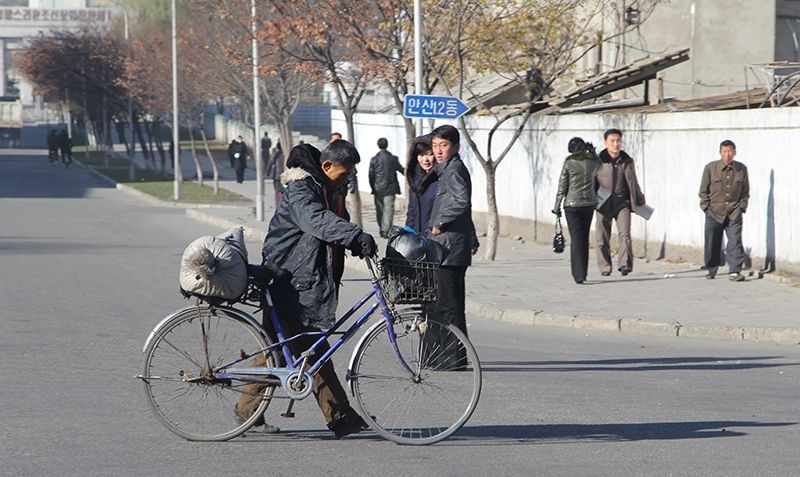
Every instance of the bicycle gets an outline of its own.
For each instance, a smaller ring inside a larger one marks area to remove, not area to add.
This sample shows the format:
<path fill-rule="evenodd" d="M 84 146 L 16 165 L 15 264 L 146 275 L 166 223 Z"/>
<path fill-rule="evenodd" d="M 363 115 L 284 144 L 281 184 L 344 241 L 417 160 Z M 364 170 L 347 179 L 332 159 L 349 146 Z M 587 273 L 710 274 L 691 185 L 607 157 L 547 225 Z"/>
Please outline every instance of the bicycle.
<path fill-rule="evenodd" d="M 461 330 L 428 317 L 421 305 L 436 300 L 436 264 L 385 258 L 381 262 L 365 257 L 372 288 L 326 331 L 303 334 L 320 336 L 316 343 L 299 356 L 292 356 L 287 345 L 294 338 L 285 336 L 267 289 L 268 282 L 276 277 L 262 266 L 248 265 L 248 290 L 238 302 L 228 305 L 198 299 L 195 305 L 181 309 L 164 318 L 150 333 L 143 348 L 145 363 L 143 374 L 136 376 L 144 383 L 148 403 L 163 424 L 173 433 L 192 441 L 223 441 L 242 435 L 260 418 L 274 399 L 289 399 L 284 417 L 293 417 L 293 403 L 312 394 L 312 375 L 378 311 L 382 319 L 373 324 L 360 338 L 351 356 L 346 375 L 350 393 L 368 426 L 382 437 L 399 444 L 424 445 L 436 443 L 454 434 L 466 423 L 476 408 L 481 393 L 482 377 L 480 363 L 473 346 Z M 248 384 L 259 389 L 260 403 L 252 417 L 239 423 L 232 419 L 234 406 Z M 276 334 L 277 342 L 252 315 L 234 307 L 236 303 L 251 306 L 269 318 Z M 332 335 L 338 338 L 323 355 L 316 356 L 315 349 Z M 359 309 L 366 309 L 345 331 L 338 331 Z M 263 367 L 249 365 L 257 356 L 267 364 Z"/>

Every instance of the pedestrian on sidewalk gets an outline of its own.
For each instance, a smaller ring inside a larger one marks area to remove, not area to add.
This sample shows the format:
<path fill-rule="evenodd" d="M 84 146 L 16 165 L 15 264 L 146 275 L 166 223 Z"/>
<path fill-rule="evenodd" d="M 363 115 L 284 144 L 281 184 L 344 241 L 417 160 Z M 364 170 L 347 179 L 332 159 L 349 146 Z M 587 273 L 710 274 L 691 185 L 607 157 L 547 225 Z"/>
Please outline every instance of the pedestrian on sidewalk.
<path fill-rule="evenodd" d="M 266 176 L 271 176 L 269 168 L 269 165 L 271 157 L 271 151 L 272 143 L 271 139 L 265 130 L 264 135 L 261 139 L 261 148 L 262 162 Z"/>
<path fill-rule="evenodd" d="M 562 200 L 570 236 L 570 262 L 572 276 L 576 284 L 583 284 L 586 280 L 588 269 L 590 226 L 597 203 L 596 188 L 596 178 L 599 162 L 594 147 L 591 143 L 586 143 L 581 137 L 573 137 L 568 144 L 568 155 L 564 162 L 560 177 L 555 204 L 552 211 L 560 220 Z"/>
<path fill-rule="evenodd" d="M 269 166 L 270 173 L 269 177 L 272 178 L 275 196 L 275 208 L 277 209 L 283 197 L 284 188 L 281 177 L 284 171 L 284 157 L 280 141 L 277 141 L 274 151 L 270 160 L 270 168 Z"/>
<path fill-rule="evenodd" d="M 243 138 L 240 134 L 229 146 L 228 151 L 229 158 L 231 162 L 231 167 L 235 169 L 237 183 L 242 183 L 244 179 L 244 172 L 248 155 L 248 150 L 246 145 L 243 140 Z"/>
<path fill-rule="evenodd" d="M 733 281 L 742 281 L 746 278 L 742 272 L 745 255 L 742 240 L 743 216 L 747 209 L 749 197 L 749 180 L 747 166 L 733 159 L 736 155 L 736 146 L 732 140 L 724 140 L 720 145 L 720 159 L 708 163 L 703 170 L 700 187 L 700 207 L 705 214 L 705 230 L 704 263 L 707 271 L 706 279 L 714 279 L 722 262 L 722 236 L 724 231 L 727 237 L 726 256 L 729 269 L 729 278 Z"/>
<path fill-rule="evenodd" d="M 599 153 L 600 167 L 597 172 L 597 180 L 600 188 L 598 194 L 607 195 L 607 200 L 597 209 L 596 234 L 598 265 L 602 276 L 611 275 L 612 265 L 610 247 L 612 220 L 615 221 L 618 234 L 618 270 L 624 276 L 633 271 L 633 252 L 630 232 L 632 211 L 637 207 L 645 204 L 645 197 L 639 185 L 633 160 L 622 148 L 622 132 L 618 129 L 609 129 L 603 134 L 605 149 Z"/>
<path fill-rule="evenodd" d="M 404 168 L 400 163 L 398 157 L 388 152 L 388 142 L 386 138 L 379 138 L 377 144 L 379 151 L 370 161 L 368 175 L 371 192 L 374 196 L 374 201 L 376 209 L 376 219 L 381 237 L 388 238 L 389 231 L 393 224 L 395 197 L 401 192 L 397 178 L 397 173 L 404 174 Z"/>
<path fill-rule="evenodd" d="M 442 322 L 454 325 L 467 335 L 465 311 L 465 276 L 467 267 L 471 265 L 471 257 L 477 249 L 473 248 L 474 227 L 471 216 L 471 180 L 469 172 L 459 156 L 460 135 L 457 129 L 450 125 L 442 125 L 433 130 L 431 134 L 431 144 L 436 163 L 435 169 L 439 178 L 437 192 L 432 205 L 430 237 L 444 246 L 447 252 L 446 257 L 440 267 L 438 275 L 438 297 L 434 307 L 435 313 Z M 464 356 L 452 356 L 456 360 L 463 363 Z"/>
<path fill-rule="evenodd" d="M 348 141 L 337 140 L 327 146 L 321 154 L 315 147 L 307 144 L 295 146 L 290 152 L 283 177 L 286 184 L 284 197 L 270 222 L 262 253 L 264 265 L 286 272 L 287 279 L 278 280 L 269 287 L 286 336 L 297 336 L 288 344 L 292 353 L 297 357 L 319 339 L 315 334 L 335 323 L 339 284 L 344 270 L 345 247 L 360 257 L 375 255 L 377 249 L 374 238 L 349 221 L 339 187 L 346 183 L 358 157 L 356 149 Z M 330 429 L 339 437 L 367 429 L 366 423 L 350 405 L 347 394 L 334 370 L 333 363 L 329 359 L 313 377 L 313 393 Z M 236 408 L 236 414 L 245 419 L 251 416 L 258 405 L 261 394 L 256 387 L 246 388 Z M 329 345 L 325 342 L 317 351 L 322 354 L 328 351 Z"/>

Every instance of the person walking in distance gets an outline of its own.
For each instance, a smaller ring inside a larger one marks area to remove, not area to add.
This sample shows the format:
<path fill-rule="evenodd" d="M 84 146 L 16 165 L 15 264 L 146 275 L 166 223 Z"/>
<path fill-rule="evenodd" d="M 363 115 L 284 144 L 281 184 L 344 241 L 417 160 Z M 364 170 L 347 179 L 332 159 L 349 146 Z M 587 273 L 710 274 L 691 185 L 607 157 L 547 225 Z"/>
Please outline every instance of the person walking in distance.
<path fill-rule="evenodd" d="M 269 177 L 271 176 L 269 167 L 271 156 L 270 157 L 271 151 L 272 143 L 271 139 L 265 130 L 264 135 L 261 139 L 261 146 L 262 164 L 264 168 L 265 177 Z"/>
<path fill-rule="evenodd" d="M 272 178 L 275 197 L 275 208 L 277 209 L 283 196 L 284 188 L 281 177 L 284 171 L 284 164 L 285 160 L 279 139 L 277 142 L 270 160 L 270 164 L 268 168 L 270 172 L 268 178 Z"/>
<path fill-rule="evenodd" d="M 568 155 L 564 162 L 560 177 L 555 204 L 552 212 L 560 219 L 562 200 L 570 237 L 570 255 L 571 273 L 576 284 L 583 284 L 586 280 L 588 268 L 590 227 L 597 201 L 596 188 L 596 174 L 599 164 L 593 145 L 585 142 L 581 137 L 574 137 L 568 143 Z"/>
<path fill-rule="evenodd" d="M 633 160 L 622 148 L 622 132 L 618 129 L 609 129 L 604 134 L 605 149 L 599 153 L 600 166 L 597 172 L 598 195 L 607 195 L 607 200 L 597 209 L 596 232 L 598 266 L 603 276 L 610 276 L 612 267 L 610 245 L 612 221 L 616 221 L 618 236 L 618 270 L 624 276 L 629 274 L 633 269 L 633 252 L 630 232 L 631 224 L 631 215 L 634 208 L 645 204 L 645 197 L 639 185 Z"/>
<path fill-rule="evenodd" d="M 727 236 L 726 257 L 729 269 L 729 278 L 733 281 L 744 281 L 745 277 L 742 271 L 745 255 L 742 241 L 743 215 L 746 211 L 749 198 L 749 180 L 747 166 L 733 159 L 736 155 L 736 147 L 733 141 L 725 140 L 721 142 L 719 151 L 720 159 L 708 163 L 703 170 L 699 193 L 701 210 L 705 213 L 705 236 L 704 259 L 707 279 L 714 279 L 721 264 L 723 230 Z"/>
<path fill-rule="evenodd" d="M 404 174 L 404 170 L 397 157 L 388 151 L 388 142 L 386 138 L 380 138 L 377 142 L 379 152 L 371 159 L 368 174 L 370 187 L 373 195 L 376 209 L 376 218 L 379 228 L 380 236 L 387 239 L 389 231 L 393 224 L 395 196 L 401 193 L 396 173 Z"/>
<path fill-rule="evenodd" d="M 235 170 L 237 183 L 242 183 L 244 179 L 244 171 L 246 167 L 246 162 L 248 154 L 248 150 L 246 145 L 243 140 L 243 138 L 240 134 L 229 146 L 228 153 L 232 166 Z"/>

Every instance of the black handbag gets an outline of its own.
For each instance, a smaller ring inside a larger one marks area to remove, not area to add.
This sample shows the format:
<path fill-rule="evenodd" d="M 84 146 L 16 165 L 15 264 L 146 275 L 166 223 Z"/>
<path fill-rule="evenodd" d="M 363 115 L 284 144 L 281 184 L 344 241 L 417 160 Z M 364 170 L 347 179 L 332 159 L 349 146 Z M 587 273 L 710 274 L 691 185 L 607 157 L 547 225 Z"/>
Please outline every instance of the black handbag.
<path fill-rule="evenodd" d="M 557 218 L 555 226 L 555 231 L 553 239 L 553 252 L 558 253 L 563 253 L 565 249 L 565 240 L 562 232 L 562 228 L 559 216 Z"/>

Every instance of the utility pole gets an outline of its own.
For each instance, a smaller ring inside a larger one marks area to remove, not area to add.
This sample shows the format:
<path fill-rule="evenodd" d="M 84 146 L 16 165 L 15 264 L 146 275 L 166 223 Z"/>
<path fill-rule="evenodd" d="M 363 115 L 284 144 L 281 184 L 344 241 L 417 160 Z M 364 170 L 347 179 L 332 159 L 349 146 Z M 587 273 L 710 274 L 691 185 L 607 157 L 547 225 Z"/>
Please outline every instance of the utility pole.
<path fill-rule="evenodd" d="M 415 92 L 418 96 L 424 94 L 422 85 L 423 81 L 423 73 L 422 20 L 422 15 L 421 0 L 414 0 L 414 32 L 415 78 Z M 416 132 L 417 136 L 423 135 L 423 118 L 417 118 L 416 123 Z"/>
<path fill-rule="evenodd" d="M 256 0 L 251 0 L 251 10 L 252 52 L 253 74 L 253 87 L 254 121 L 255 138 L 254 145 L 254 157 L 256 173 L 256 220 L 260 222 L 264 220 L 264 193 L 263 162 L 261 157 L 260 112 L 259 76 L 258 65 L 258 53 L 256 21 Z"/>
<path fill-rule="evenodd" d="M 135 168 L 134 164 L 135 144 L 132 107 L 132 97 L 129 90 L 128 93 L 128 123 L 130 127 L 129 167 L 129 182 L 135 182 Z M 132 56 L 132 48 L 129 36 L 129 22 L 127 8 L 123 7 L 124 29 L 124 36 L 128 50 L 128 54 L 129 60 Z"/>
<path fill-rule="evenodd" d="M 180 189 L 181 175 L 179 151 L 178 101 L 177 78 L 177 33 L 176 10 L 176 0 L 172 0 L 171 4 L 172 14 L 172 73 L 173 113 L 173 148 L 174 174 L 173 199 L 176 201 L 180 200 Z"/>

